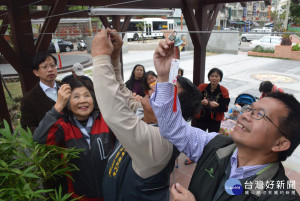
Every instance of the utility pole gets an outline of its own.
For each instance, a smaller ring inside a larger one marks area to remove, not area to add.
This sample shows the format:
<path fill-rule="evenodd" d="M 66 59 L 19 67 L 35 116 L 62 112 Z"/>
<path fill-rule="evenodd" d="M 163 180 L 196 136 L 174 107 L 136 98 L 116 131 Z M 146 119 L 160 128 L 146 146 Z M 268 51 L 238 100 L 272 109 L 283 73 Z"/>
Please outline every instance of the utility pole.
<path fill-rule="evenodd" d="M 284 29 L 287 30 L 288 26 L 288 21 L 290 6 L 290 0 L 287 1 L 286 14 L 284 24 Z"/>

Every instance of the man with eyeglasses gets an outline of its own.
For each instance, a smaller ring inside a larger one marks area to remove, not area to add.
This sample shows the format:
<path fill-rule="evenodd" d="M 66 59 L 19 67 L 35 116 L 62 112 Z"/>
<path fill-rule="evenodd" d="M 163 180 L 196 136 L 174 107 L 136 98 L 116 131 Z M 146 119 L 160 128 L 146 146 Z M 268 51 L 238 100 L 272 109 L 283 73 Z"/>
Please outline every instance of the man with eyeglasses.
<path fill-rule="evenodd" d="M 47 111 L 51 109 L 55 103 L 57 99 L 57 91 L 60 84 L 55 81 L 57 74 L 57 60 L 54 56 L 49 53 L 45 52 L 41 52 L 36 55 L 33 60 L 32 69 L 33 67 L 33 73 L 41 80 L 22 98 L 21 105 L 21 124 L 24 129 L 30 128 L 31 132 L 33 133 L 35 129 L 43 118 Z"/>
<path fill-rule="evenodd" d="M 221 135 L 217 133 L 207 133 L 200 129 L 191 126 L 186 123 L 182 117 L 179 103 L 177 100 L 177 112 L 173 111 L 174 90 L 172 84 L 168 83 L 171 62 L 174 52 L 174 42 L 167 39 L 165 41 L 161 41 L 154 54 L 154 65 L 156 69 L 158 77 L 158 82 L 156 88 L 156 92 L 151 97 L 150 102 L 158 121 L 161 135 L 177 147 L 179 151 L 183 152 L 197 164 L 190 183 L 188 190 L 177 183 L 172 186 L 170 191 L 175 201 L 194 201 L 206 200 L 221 201 L 229 200 L 233 201 L 248 200 L 300 200 L 300 198 L 295 189 L 296 183 L 287 178 L 281 162 L 291 155 L 300 142 L 300 104 L 292 95 L 281 93 L 272 93 L 254 103 L 250 106 L 243 108 L 243 112 L 238 118 L 236 126 L 229 137 Z"/>

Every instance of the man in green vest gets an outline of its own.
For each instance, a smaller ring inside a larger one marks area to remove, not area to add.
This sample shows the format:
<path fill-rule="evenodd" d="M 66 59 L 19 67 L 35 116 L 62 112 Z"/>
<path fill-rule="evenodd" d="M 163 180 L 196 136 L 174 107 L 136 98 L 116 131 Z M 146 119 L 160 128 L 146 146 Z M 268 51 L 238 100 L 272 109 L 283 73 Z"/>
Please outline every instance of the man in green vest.
<path fill-rule="evenodd" d="M 223 136 L 216 133 L 207 133 L 200 129 L 191 126 L 186 123 L 182 117 L 179 101 L 177 101 L 177 111 L 173 112 L 174 92 L 174 86 L 168 82 L 171 63 L 174 54 L 173 41 L 167 40 L 161 41 L 154 54 L 154 65 L 156 69 L 158 77 L 158 81 L 155 92 L 151 97 L 150 102 L 156 116 L 160 130 L 161 135 L 175 145 L 179 151 L 184 152 L 189 158 L 198 163 L 192 177 L 188 190 L 184 188 L 177 183 L 172 186 L 171 192 L 175 201 L 198 201 L 202 200 L 225 201 L 229 200 L 233 201 L 248 200 L 300 200 L 299 196 L 295 189 L 295 181 L 289 180 L 286 176 L 281 162 L 291 155 L 300 142 L 300 104 L 292 95 L 283 93 L 271 93 L 248 107 L 244 107 L 242 113 L 238 118 L 237 123 L 230 137 Z"/>

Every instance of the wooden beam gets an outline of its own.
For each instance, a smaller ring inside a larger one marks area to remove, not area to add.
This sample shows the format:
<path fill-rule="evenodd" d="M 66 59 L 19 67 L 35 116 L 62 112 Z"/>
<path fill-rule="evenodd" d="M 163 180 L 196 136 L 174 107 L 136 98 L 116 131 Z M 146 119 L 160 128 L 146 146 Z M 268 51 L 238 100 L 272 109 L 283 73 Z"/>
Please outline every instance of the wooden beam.
<path fill-rule="evenodd" d="M 86 18 L 90 17 L 87 11 L 81 12 L 75 12 L 75 13 L 65 9 L 62 13 L 65 13 L 61 15 L 61 18 Z M 46 18 L 48 14 L 48 11 L 34 11 L 36 12 L 31 12 L 30 17 L 31 15 L 31 19 L 35 19 Z M 0 12 L 0 19 L 4 20 L 3 19 L 5 18 L 5 14 L 8 12 Z"/>
<path fill-rule="evenodd" d="M 47 34 L 44 33 L 54 33 L 61 18 L 60 14 L 64 11 L 68 0 L 56 0 L 56 1 L 55 5 L 51 8 L 49 12 L 41 30 L 41 35 L 40 33 L 36 44 L 36 48 L 35 53 L 39 52 L 40 51 L 47 51 L 53 35 Z"/>
<path fill-rule="evenodd" d="M 99 18 L 105 28 L 111 27 L 111 26 L 106 16 L 99 16 Z"/>
<path fill-rule="evenodd" d="M 112 8 L 147 8 L 151 9 L 162 8 L 183 8 L 183 4 L 181 0 L 155 0 L 147 1 L 143 0 L 134 2 L 135 1 L 114 0 L 105 0 L 101 1 L 97 0 L 68 0 L 67 3 L 68 6 L 106 6 Z M 33 3 L 32 5 L 50 6 L 54 6 L 56 1 L 52 0 L 45 0 L 41 1 L 33 0 L 26 0 L 26 4 Z M 193 8 L 198 8 L 200 4 L 200 0 L 191 0 L 191 4 Z M 8 5 L 10 0 L 0 0 L 0 5 Z"/>
<path fill-rule="evenodd" d="M 129 26 L 131 18 L 133 17 L 131 16 L 126 16 L 123 23 L 121 30 L 121 32 L 126 32 Z M 124 38 L 124 36 L 126 34 L 122 34 Z"/>
<path fill-rule="evenodd" d="M 266 0 L 264 1 L 266 6 L 268 6 L 272 4 L 271 0 Z"/>
<path fill-rule="evenodd" d="M 1 53 L 4 57 L 14 68 L 17 72 L 21 72 L 21 67 L 22 65 L 20 61 L 22 60 L 20 58 L 14 50 L 4 38 L 3 36 L 1 37 L 0 38 L 0 51 Z"/>
<path fill-rule="evenodd" d="M 209 16 L 209 22 L 207 30 L 210 31 L 212 31 L 216 23 L 216 19 L 219 12 L 225 4 L 217 4 L 213 10 L 213 12 L 211 12 L 211 16 Z M 205 44 L 206 47 L 208 42 L 208 41 L 211 34 L 210 32 L 209 34 L 205 35 L 206 46 Z"/>
<path fill-rule="evenodd" d="M 189 31 L 200 31 L 197 21 L 195 17 L 194 12 L 190 4 L 190 1 L 188 0 L 183 0 L 185 6 L 184 7 L 182 10 L 183 15 L 185 19 L 185 21 Z M 191 38 L 194 46 L 194 48 L 200 48 L 201 46 L 201 37 L 200 33 L 190 33 Z"/>
<path fill-rule="evenodd" d="M 120 16 L 112 16 L 112 26 L 114 30 L 115 28 L 118 32 L 122 30 L 121 29 Z"/>
<path fill-rule="evenodd" d="M 8 28 L 9 22 L 8 16 L 6 15 L 5 15 L 0 28 L 0 35 L 1 35 L 5 34 Z"/>
<path fill-rule="evenodd" d="M 200 83 L 204 83 L 205 73 L 205 64 L 206 50 L 207 44 L 211 34 L 209 33 L 202 33 L 201 36 L 201 48 L 194 48 L 194 74 L 193 81 L 195 85 L 199 85 Z M 201 8 L 195 11 L 195 16 L 197 20 L 197 24 L 198 24 L 201 31 L 212 31 L 215 25 L 218 13 L 223 6 L 223 4 L 219 4 L 211 6 L 204 5 L 200 7 Z"/>
<path fill-rule="evenodd" d="M 32 28 L 31 24 L 30 19 L 29 7 L 24 5 L 22 1 L 16 0 L 9 0 L 10 3 L 8 7 L 8 14 L 11 30 L 12 36 L 12 40 L 14 47 L 15 53 L 10 55 L 10 57 L 18 55 L 19 56 L 13 59 L 19 59 L 20 66 L 16 61 L 11 63 L 14 68 L 18 71 L 22 88 L 23 95 L 27 92 L 34 86 L 37 79 L 32 72 L 32 68 L 31 67 L 32 63 L 32 59 L 34 55 L 34 48 Z"/>

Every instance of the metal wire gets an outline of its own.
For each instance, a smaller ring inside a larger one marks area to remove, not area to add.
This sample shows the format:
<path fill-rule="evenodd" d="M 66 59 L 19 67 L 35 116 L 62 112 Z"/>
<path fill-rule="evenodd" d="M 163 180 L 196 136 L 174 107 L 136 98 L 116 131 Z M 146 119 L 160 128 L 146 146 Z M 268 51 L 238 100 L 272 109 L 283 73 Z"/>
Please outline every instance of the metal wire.
<path fill-rule="evenodd" d="M 38 0 L 38 1 L 30 3 L 26 5 L 20 7 L 18 8 L 23 8 L 31 5 L 42 1 L 44 0 Z"/>
<path fill-rule="evenodd" d="M 33 2 L 29 4 L 19 7 L 19 8 L 23 8 L 31 5 L 42 1 L 44 0 L 39 0 L 34 2 Z M 0 15 L 0 17 L 8 14 L 8 12 L 5 13 Z M 1 26 L 5 26 L 7 25 L 3 25 Z"/>
<path fill-rule="evenodd" d="M 91 10 L 89 9 L 86 10 L 74 11 L 62 13 L 61 14 L 53 15 L 42 18 L 40 19 L 45 19 L 47 18 L 61 16 L 72 13 L 83 12 L 88 12 Z M 120 3 L 112 4 L 111 4 L 104 6 L 100 6 L 100 8 L 105 8 L 113 6 L 126 4 L 131 3 L 142 1 L 145 1 L 143 0 L 134 0 L 130 1 Z M 28 6 L 39 2 L 43 0 L 38 0 L 38 1 L 25 5 Z M 11 24 L 3 24 L 5 25 L 1 25 L 0 28 L 4 26 L 7 26 Z M 27 22 L 32 20 L 24 20 L 26 21 L 21 21 L 23 22 Z M 19 7 L 22 8 L 26 6 L 21 6 L 23 7 Z M 5 15 L 7 14 L 6 12 Z M 2 15 L 4 15 L 3 13 Z"/>
<path fill-rule="evenodd" d="M 175 31 L 178 33 L 198 33 L 203 34 L 220 33 L 227 33 L 231 34 L 233 33 L 246 34 L 250 32 L 243 32 L 231 31 L 227 31 L 213 30 L 211 31 Z M 256 32 L 250 34 L 262 34 L 271 35 L 288 34 L 300 34 L 300 32 Z M 167 30 L 165 31 L 151 31 L 151 33 L 171 33 L 175 30 Z M 56 32 L 54 33 L 35 33 L 38 34 L 44 35 L 55 34 L 68 34 L 65 32 Z M 127 31 L 123 32 L 115 32 L 120 34 L 125 33 L 143 33 L 140 31 Z M 67 35 L 79 35 L 81 34 L 76 34 L 70 33 Z M 32 35 L 31 33 L 30 33 L 25 33 L 23 34 Z M 144 31 L 143 34 L 146 34 L 146 31 Z M 8 35 L 10 35 L 9 33 Z"/>

